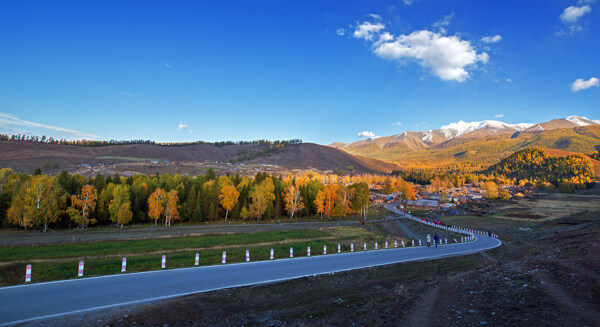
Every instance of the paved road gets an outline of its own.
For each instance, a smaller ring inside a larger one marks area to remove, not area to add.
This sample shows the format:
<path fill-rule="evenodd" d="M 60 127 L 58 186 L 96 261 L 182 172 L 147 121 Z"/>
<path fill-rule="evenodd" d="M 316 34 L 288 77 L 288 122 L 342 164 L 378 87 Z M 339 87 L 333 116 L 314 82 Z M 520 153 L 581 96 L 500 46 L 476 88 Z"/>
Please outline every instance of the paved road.
<path fill-rule="evenodd" d="M 309 276 L 417 260 L 428 260 L 451 256 L 473 253 L 500 246 L 500 240 L 478 235 L 475 241 L 466 243 L 444 245 L 437 248 L 419 247 L 364 251 L 358 252 L 245 263 L 125 274 L 0 288 L 0 325 L 8 325 L 21 322 L 104 308 L 151 301 L 213 290 L 279 281 Z"/>

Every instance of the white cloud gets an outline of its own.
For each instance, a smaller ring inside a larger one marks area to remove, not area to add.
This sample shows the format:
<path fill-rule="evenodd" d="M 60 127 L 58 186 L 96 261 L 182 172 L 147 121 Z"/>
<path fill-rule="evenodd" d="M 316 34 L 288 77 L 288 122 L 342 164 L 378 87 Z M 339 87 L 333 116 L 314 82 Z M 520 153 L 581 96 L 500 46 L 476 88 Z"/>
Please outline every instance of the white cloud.
<path fill-rule="evenodd" d="M 495 118 L 500 118 L 504 117 L 504 114 L 498 114 L 493 117 Z"/>
<path fill-rule="evenodd" d="M 400 121 L 396 122 L 395 121 L 394 125 L 401 126 L 403 125 L 402 122 L 398 122 Z"/>
<path fill-rule="evenodd" d="M 415 2 L 414 1 L 414 0 L 403 0 L 403 3 L 406 5 L 410 5 Z"/>
<path fill-rule="evenodd" d="M 509 83 L 513 81 L 511 78 L 507 78 L 506 81 L 506 82 L 510 82 Z"/>
<path fill-rule="evenodd" d="M 98 136 L 91 134 L 74 130 L 48 125 L 38 123 L 20 119 L 15 115 L 7 113 L 0 112 L 0 126 L 3 128 L 9 128 L 13 129 L 15 126 L 35 128 L 39 128 L 51 131 L 63 133 L 73 135 L 79 138 L 90 139 L 99 137 Z"/>
<path fill-rule="evenodd" d="M 190 129 L 188 125 L 182 121 L 179 122 L 177 129 L 179 131 L 183 130 L 187 130 L 189 134 L 193 133 L 193 129 Z"/>
<path fill-rule="evenodd" d="M 119 92 L 119 95 L 127 96 L 128 97 L 132 97 L 133 95 L 133 94 L 126 92 Z"/>
<path fill-rule="evenodd" d="M 446 31 L 444 27 L 445 27 L 450 25 L 450 21 L 454 16 L 454 12 L 453 12 L 448 15 L 444 16 L 444 17 L 442 20 L 438 21 L 433 24 L 433 27 L 439 28 L 440 32 L 445 35 Z"/>
<path fill-rule="evenodd" d="M 167 68 L 171 68 L 173 67 L 169 64 L 165 64 L 165 67 Z"/>
<path fill-rule="evenodd" d="M 381 16 L 376 14 L 371 14 L 373 13 L 366 15 L 370 17 L 371 17 L 377 20 L 380 20 L 381 18 Z"/>
<path fill-rule="evenodd" d="M 485 43 L 490 44 L 498 42 L 503 39 L 502 38 L 501 35 L 497 35 L 493 36 L 488 36 L 481 38 L 481 41 Z"/>
<path fill-rule="evenodd" d="M 373 38 L 373 34 L 377 33 L 381 30 L 385 28 L 384 24 L 378 23 L 363 22 L 362 24 L 358 25 L 356 29 L 353 34 L 354 37 L 360 39 L 370 40 Z"/>
<path fill-rule="evenodd" d="M 336 34 L 340 36 L 344 36 L 345 32 L 346 32 L 344 28 L 339 28 L 336 30 Z"/>
<path fill-rule="evenodd" d="M 376 137 L 374 133 L 371 131 L 362 131 L 364 132 L 359 132 L 357 135 L 357 137 L 367 137 L 372 138 Z"/>
<path fill-rule="evenodd" d="M 569 27 L 571 35 L 578 31 L 582 31 L 583 27 L 579 23 L 579 19 L 583 16 L 591 11 L 591 6 L 587 5 L 582 5 L 580 4 L 589 3 L 589 1 L 580 1 L 579 4 L 582 6 L 570 6 L 566 8 L 560 16 L 560 20 L 561 20 L 563 24 Z M 557 35 L 563 35 L 566 33 L 562 30 L 557 32 Z"/>
<path fill-rule="evenodd" d="M 571 24 L 576 23 L 578 19 L 587 13 L 591 12 L 591 8 L 589 5 L 585 5 L 580 7 L 574 6 L 567 7 L 560 16 L 561 21 L 566 24 Z"/>
<path fill-rule="evenodd" d="M 447 36 L 426 30 L 416 31 L 408 35 L 398 35 L 393 42 L 381 42 L 376 45 L 373 51 L 378 55 L 386 59 L 395 60 L 402 62 L 406 59 L 416 60 L 423 67 L 429 69 L 437 76 L 441 79 L 446 81 L 453 80 L 460 82 L 464 81 L 470 76 L 465 68 L 472 66 L 478 62 L 486 63 L 489 58 L 488 54 L 484 52 L 478 53 L 471 45 L 469 41 L 462 40 L 457 36 Z"/>
<path fill-rule="evenodd" d="M 587 80 L 583 80 L 582 78 L 576 79 L 571 85 L 571 89 L 573 92 L 577 92 L 581 90 L 587 89 L 593 87 L 599 87 L 600 85 L 600 81 L 598 78 L 592 77 L 591 78 Z"/>

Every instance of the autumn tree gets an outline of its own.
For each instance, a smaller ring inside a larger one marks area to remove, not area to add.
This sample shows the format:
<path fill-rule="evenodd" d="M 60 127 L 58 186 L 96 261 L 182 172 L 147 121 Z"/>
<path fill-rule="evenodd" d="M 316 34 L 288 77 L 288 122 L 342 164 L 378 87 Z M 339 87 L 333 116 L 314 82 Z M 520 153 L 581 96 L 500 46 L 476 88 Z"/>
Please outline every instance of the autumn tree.
<path fill-rule="evenodd" d="M 227 222 L 228 212 L 234 208 L 237 202 L 240 193 L 233 184 L 227 184 L 222 187 L 220 193 L 219 197 L 221 206 L 226 210 L 225 222 L 226 220 Z"/>
<path fill-rule="evenodd" d="M 126 184 L 120 184 L 116 185 L 113 191 L 113 197 L 109 205 L 109 209 L 110 217 L 111 221 L 117 223 L 122 230 L 123 225 L 128 223 L 131 221 L 132 217 L 130 197 L 130 186 Z"/>
<path fill-rule="evenodd" d="M 488 199 L 496 199 L 498 196 L 498 188 L 497 184 L 492 181 L 489 181 L 484 184 L 484 190 L 486 191 L 485 196 Z"/>
<path fill-rule="evenodd" d="M 21 226 L 43 225 L 45 233 L 47 230 L 48 224 L 57 221 L 59 212 L 58 197 L 59 199 L 59 189 L 55 182 L 54 178 L 46 175 L 36 175 L 22 188 L 17 196 L 18 199 L 11 206 L 12 209 L 10 213 L 11 221 L 16 222 Z"/>
<path fill-rule="evenodd" d="M 304 209 L 304 203 L 302 202 L 302 198 L 300 188 L 295 186 L 293 180 L 285 189 L 283 196 L 283 198 L 285 205 L 285 209 L 288 213 L 290 215 L 290 219 L 293 219 L 294 213 Z"/>
<path fill-rule="evenodd" d="M 158 187 L 150 196 L 148 200 L 149 208 L 148 216 L 155 221 L 155 227 L 157 226 L 157 222 L 160 218 L 164 211 L 165 210 L 166 194 L 164 190 Z"/>
<path fill-rule="evenodd" d="M 72 205 L 67 211 L 72 220 L 77 224 L 82 227 L 92 224 L 96 223 L 96 219 L 91 219 L 89 218 L 91 214 L 95 209 L 97 196 L 97 191 L 95 187 L 91 185 L 83 185 L 80 195 L 71 195 L 71 201 Z"/>
<path fill-rule="evenodd" d="M 26 230 L 29 228 L 33 227 L 33 223 L 34 223 L 32 215 L 27 215 L 25 209 L 24 198 L 22 194 L 16 194 L 13 198 L 12 203 L 7 212 L 7 216 L 9 223 L 22 227 Z"/>
<path fill-rule="evenodd" d="M 179 199 L 178 195 L 178 191 L 173 189 L 167 193 L 166 198 L 166 204 L 164 212 L 165 214 L 165 226 L 171 226 L 171 222 L 180 219 L 179 212 L 178 213 L 179 206 L 177 203 Z"/>
<path fill-rule="evenodd" d="M 10 168 L 3 168 L 1 169 L 0 170 L 0 193 L 3 193 L 5 189 L 5 187 L 8 183 L 9 179 L 9 176 L 13 174 L 14 173 L 12 169 Z"/>
<path fill-rule="evenodd" d="M 349 188 L 342 184 L 337 186 L 337 190 L 336 193 L 337 197 L 336 210 L 336 214 L 340 216 L 344 216 L 352 212 L 351 205 L 351 197 L 352 199 L 354 189 Z"/>
<path fill-rule="evenodd" d="M 317 193 L 314 201 L 317 213 L 319 213 L 321 218 L 321 220 L 325 211 L 325 191 L 323 190 L 319 190 Z"/>
<path fill-rule="evenodd" d="M 275 200 L 274 189 L 274 183 L 270 177 L 267 177 L 257 185 L 253 189 L 250 194 L 252 200 L 252 204 L 250 206 L 250 210 L 254 216 L 260 221 L 263 215 L 271 203 Z"/>
<path fill-rule="evenodd" d="M 366 219 L 368 211 L 369 203 L 369 198 L 370 194 L 368 186 L 366 183 L 357 183 L 350 186 L 354 191 L 353 194 L 354 195 L 352 201 L 351 206 L 354 212 L 359 213 Z"/>
<path fill-rule="evenodd" d="M 324 206 L 323 213 L 326 217 L 330 218 L 333 214 L 334 213 L 334 209 L 338 195 L 337 192 L 338 188 L 338 184 L 329 184 L 325 186 L 323 190 L 324 194 Z"/>

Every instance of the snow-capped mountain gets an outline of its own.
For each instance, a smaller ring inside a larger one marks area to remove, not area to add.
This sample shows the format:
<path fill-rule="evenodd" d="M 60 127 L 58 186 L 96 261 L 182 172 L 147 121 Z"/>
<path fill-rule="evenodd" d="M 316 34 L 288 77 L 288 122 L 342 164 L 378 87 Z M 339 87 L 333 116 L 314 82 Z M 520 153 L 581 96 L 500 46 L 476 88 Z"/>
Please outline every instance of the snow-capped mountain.
<path fill-rule="evenodd" d="M 521 133 L 538 133 L 543 131 L 561 128 L 570 128 L 583 126 L 596 125 L 600 124 L 600 121 L 595 120 L 591 120 L 585 117 L 575 116 L 569 116 L 569 117 L 536 124 L 525 123 L 511 124 L 493 120 L 489 120 L 469 122 L 459 121 L 444 125 L 438 129 L 419 132 L 406 131 L 402 133 L 390 136 L 367 139 L 351 143 L 341 143 L 337 142 L 329 145 L 338 148 L 368 148 L 375 152 L 377 148 L 407 147 L 409 149 L 416 150 L 438 146 L 442 146 L 448 142 L 457 139 L 465 140 L 470 140 L 499 135 L 511 135 L 516 137 Z"/>
<path fill-rule="evenodd" d="M 587 126 L 596 124 L 600 124 L 600 120 L 591 120 L 586 117 L 581 117 L 573 115 L 568 117 L 567 116 L 566 120 L 574 123 L 578 125 L 579 126 Z"/>
<path fill-rule="evenodd" d="M 468 122 L 461 121 L 443 126 L 438 130 L 442 132 L 447 139 L 451 139 L 470 132 L 481 129 L 485 128 L 501 130 L 506 129 L 521 131 L 533 126 L 533 124 L 526 123 L 514 124 L 510 124 L 494 120 L 483 120 L 485 121 L 474 122 L 466 123 Z"/>

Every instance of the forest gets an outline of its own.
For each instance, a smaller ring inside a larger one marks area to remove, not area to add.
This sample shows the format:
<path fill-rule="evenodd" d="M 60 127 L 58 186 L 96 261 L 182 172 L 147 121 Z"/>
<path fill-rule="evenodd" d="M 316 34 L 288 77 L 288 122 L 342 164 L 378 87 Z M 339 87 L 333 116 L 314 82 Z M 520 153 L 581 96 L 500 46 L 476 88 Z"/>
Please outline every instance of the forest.
<path fill-rule="evenodd" d="M 283 218 L 316 217 L 320 218 L 343 217 L 350 214 L 366 215 L 369 207 L 370 185 L 380 185 L 388 191 L 399 191 L 406 197 L 414 200 L 414 185 L 399 178 L 374 175 L 341 176 L 307 172 L 300 175 L 272 176 L 266 173 L 258 173 L 255 177 L 227 176 L 218 176 L 210 169 L 206 174 L 193 177 L 177 175 L 137 175 L 125 178 L 117 174 L 107 177 L 98 174 L 93 178 L 62 172 L 55 176 L 16 173 L 7 167 L 0 170 L 0 218 L 3 226 L 17 226 L 23 229 L 36 229 L 45 231 L 52 226 L 59 228 L 84 228 L 95 224 L 102 225 L 112 224 L 121 228 L 126 224 L 138 224 L 144 222 L 160 223 L 168 226 L 176 222 L 186 222 L 197 223 L 209 221 L 239 219 L 269 220 Z"/>
<path fill-rule="evenodd" d="M 593 164 L 587 156 L 580 154 L 574 154 L 566 156 L 551 156 L 541 147 L 530 147 L 516 152 L 488 168 L 473 172 L 469 169 L 465 171 L 455 170 L 451 171 L 431 169 L 413 169 L 402 171 L 393 171 L 393 175 L 398 176 L 409 182 L 425 185 L 441 186 L 446 188 L 459 187 L 466 183 L 468 184 L 481 182 L 502 185 L 517 185 L 535 187 L 542 189 L 557 189 L 564 192 L 571 192 L 575 189 L 585 189 L 592 186 L 595 180 Z M 597 151 L 591 157 L 598 156 Z"/>
<path fill-rule="evenodd" d="M 581 154 L 575 154 L 564 156 L 550 156 L 543 148 L 537 147 L 534 147 L 518 151 L 487 169 L 487 173 L 505 177 L 520 185 L 535 185 L 541 188 L 550 188 L 557 187 L 561 189 L 567 190 L 573 187 L 577 189 L 584 189 L 592 186 L 595 181 L 593 162 L 586 156 Z"/>

